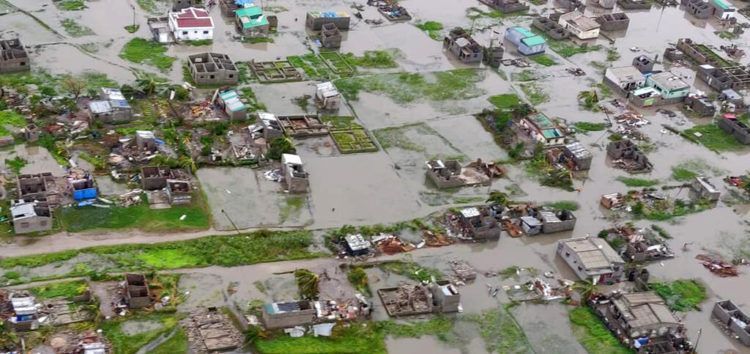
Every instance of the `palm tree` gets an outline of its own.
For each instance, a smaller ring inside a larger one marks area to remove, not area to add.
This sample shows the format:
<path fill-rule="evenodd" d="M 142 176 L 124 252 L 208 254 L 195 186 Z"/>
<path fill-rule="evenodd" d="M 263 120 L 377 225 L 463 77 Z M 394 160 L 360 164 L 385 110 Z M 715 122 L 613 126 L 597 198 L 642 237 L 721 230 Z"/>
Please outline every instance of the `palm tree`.
<path fill-rule="evenodd" d="M 592 109 L 599 101 L 598 95 L 596 91 L 596 90 L 591 89 L 593 90 L 583 91 L 578 94 L 578 100 L 582 102 L 584 107 L 588 109 Z"/>
<path fill-rule="evenodd" d="M 492 191 L 489 195 L 488 199 L 485 201 L 487 202 L 505 207 L 506 206 L 510 203 L 510 201 L 509 197 L 506 193 L 499 191 Z"/>
<path fill-rule="evenodd" d="M 596 285 L 590 280 L 582 280 L 574 283 L 572 288 L 581 295 L 582 302 L 588 301 L 593 295 L 597 289 Z"/>
<path fill-rule="evenodd" d="M 136 84 L 139 90 L 148 96 L 152 95 L 165 88 L 167 84 L 165 80 L 155 75 L 149 74 L 140 74 L 136 80 Z"/>
<path fill-rule="evenodd" d="M 319 292 L 319 279 L 318 275 L 306 269 L 297 269 L 294 273 L 295 277 L 299 290 L 301 296 L 306 299 L 317 299 Z"/>

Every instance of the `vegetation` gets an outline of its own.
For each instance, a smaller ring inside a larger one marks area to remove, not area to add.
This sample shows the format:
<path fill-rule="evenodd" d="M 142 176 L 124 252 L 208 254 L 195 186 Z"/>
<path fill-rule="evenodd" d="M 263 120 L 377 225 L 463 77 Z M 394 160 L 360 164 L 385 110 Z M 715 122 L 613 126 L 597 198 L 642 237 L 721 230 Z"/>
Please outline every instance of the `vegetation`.
<path fill-rule="evenodd" d="M 726 172 L 710 165 L 705 161 L 701 159 L 692 159 L 680 163 L 672 167 L 672 178 L 677 181 L 683 182 L 691 180 L 697 176 L 702 175 L 710 175 L 717 176 Z"/>
<path fill-rule="evenodd" d="M 184 353 L 188 353 L 188 340 L 187 336 L 185 332 L 182 328 L 178 327 L 174 331 L 170 338 L 149 352 L 151 354 L 165 354 Z"/>
<path fill-rule="evenodd" d="M 588 353 L 595 354 L 621 354 L 633 353 L 632 351 L 624 347 L 618 340 L 606 327 L 592 310 L 587 307 L 577 307 L 569 312 L 569 318 L 572 324 L 572 329 L 575 336 Z"/>
<path fill-rule="evenodd" d="M 511 74 L 511 77 L 513 81 L 519 81 L 523 82 L 528 81 L 533 81 L 538 79 L 536 71 L 528 69 L 526 69 L 519 72 L 515 72 Z"/>
<path fill-rule="evenodd" d="M 568 58 L 578 54 L 582 54 L 590 52 L 598 51 L 602 49 L 602 45 L 587 45 L 589 44 L 578 45 L 569 40 L 557 40 L 549 37 L 544 34 L 539 34 L 546 38 L 547 45 L 550 49 L 554 51 L 559 55 L 565 58 Z"/>
<path fill-rule="evenodd" d="M 413 132 L 420 135 L 429 135 L 438 137 L 446 143 L 446 145 L 450 145 L 450 143 L 431 127 L 424 123 L 415 123 L 397 127 L 390 127 L 372 131 L 383 149 L 398 148 L 411 151 L 426 153 L 426 150 L 424 146 L 413 141 L 409 138 L 407 132 Z"/>
<path fill-rule="evenodd" d="M 79 37 L 91 35 L 95 34 L 91 29 L 85 26 L 81 25 L 78 21 L 71 19 L 65 19 L 61 21 L 62 28 L 72 37 Z"/>
<path fill-rule="evenodd" d="M 174 314 L 162 313 L 150 313 L 152 314 L 141 315 L 125 318 L 119 318 L 103 322 L 101 325 L 102 332 L 109 342 L 112 343 L 113 354 L 134 354 L 142 347 L 159 337 L 170 332 L 177 324 L 177 319 Z M 135 334 L 129 334 L 123 327 L 127 322 L 153 322 L 158 324 L 158 329 L 145 331 Z"/>
<path fill-rule="evenodd" d="M 167 48 L 162 44 L 142 38 L 135 38 L 125 44 L 120 54 L 120 57 L 131 62 L 135 63 L 151 65 L 163 70 L 168 71 L 171 69 L 173 62 L 177 59 L 165 55 Z"/>
<path fill-rule="evenodd" d="M 258 338 L 255 342 L 255 349 L 262 354 L 285 354 L 289 353 L 304 354 L 386 354 L 383 332 L 377 331 L 370 323 L 354 323 L 349 325 L 343 324 L 336 324 L 331 337 L 314 337 L 309 335 L 298 338 L 293 338 L 283 333 L 271 338 Z"/>
<path fill-rule="evenodd" d="M 201 40 L 190 40 L 184 41 L 181 43 L 191 46 L 207 46 L 212 44 L 214 42 L 210 39 L 203 39 Z"/>
<path fill-rule="evenodd" d="M 273 140 L 272 139 L 267 156 L 269 159 L 276 160 L 281 160 L 282 155 L 291 153 L 292 154 L 296 152 L 296 150 L 291 140 L 285 137 L 279 137 Z"/>
<path fill-rule="evenodd" d="M 124 27 L 124 28 L 127 32 L 132 34 L 133 33 L 137 32 L 140 27 L 140 25 L 136 24 L 134 25 L 128 25 Z"/>
<path fill-rule="evenodd" d="M 549 95 L 542 90 L 539 86 L 532 82 L 528 83 L 523 83 L 519 84 L 521 89 L 528 100 L 532 105 L 538 105 L 549 101 Z"/>
<path fill-rule="evenodd" d="M 578 210 L 580 206 L 576 201 L 564 200 L 563 201 L 559 201 L 547 203 L 546 202 L 545 206 L 555 209 L 560 210 L 574 211 Z"/>
<path fill-rule="evenodd" d="M 516 106 L 521 103 L 520 99 L 517 95 L 512 93 L 503 94 L 491 96 L 488 98 L 489 102 L 496 106 L 499 109 L 510 109 Z"/>
<path fill-rule="evenodd" d="M 412 261 L 392 261 L 390 262 L 385 262 L 380 264 L 380 268 L 384 271 L 401 275 L 416 281 L 425 282 L 431 281 L 433 277 L 437 280 L 441 280 L 444 276 L 438 269 L 423 267 L 417 263 Z"/>
<path fill-rule="evenodd" d="M 294 272 L 295 279 L 299 290 L 300 295 L 303 299 L 314 300 L 318 299 L 319 291 L 319 279 L 318 275 L 306 269 L 296 269 Z"/>
<path fill-rule="evenodd" d="M 672 178 L 677 181 L 689 181 L 693 179 L 699 175 L 699 173 L 692 171 L 689 169 L 682 167 L 677 167 L 677 166 L 672 168 Z"/>
<path fill-rule="evenodd" d="M 529 59 L 530 59 L 538 64 L 542 65 L 547 67 L 556 65 L 557 63 L 553 58 L 546 54 L 535 54 L 537 55 L 530 56 Z"/>
<path fill-rule="evenodd" d="M 651 229 L 655 231 L 660 237 L 667 239 L 671 239 L 672 237 L 666 230 L 658 225 L 654 224 L 652 224 L 651 227 Z"/>
<path fill-rule="evenodd" d="M 334 82 L 339 91 L 349 100 L 357 100 L 359 92 L 363 91 L 384 94 L 399 104 L 409 103 L 419 100 L 443 101 L 474 98 L 484 93 L 482 89 L 476 88 L 476 83 L 483 79 L 483 72 L 475 69 L 458 69 L 448 71 L 428 73 L 405 73 L 383 74 L 338 79 Z"/>
<path fill-rule="evenodd" d="M 493 9 L 489 11 L 485 11 L 479 8 L 475 7 L 471 7 L 466 10 L 466 17 L 472 20 L 477 20 L 482 18 L 493 19 L 500 19 L 510 17 L 524 16 L 528 13 L 524 12 L 504 13 L 498 10 Z"/>
<path fill-rule="evenodd" d="M 620 59 L 621 56 L 618 51 L 615 47 L 611 47 L 607 48 L 607 53 L 606 60 L 610 62 L 616 61 Z"/>
<path fill-rule="evenodd" d="M 598 111 L 599 109 L 598 105 L 599 99 L 598 94 L 595 89 L 590 90 L 580 91 L 577 97 L 580 106 L 587 110 L 592 111 Z"/>
<path fill-rule="evenodd" d="M 696 125 L 691 128 L 685 130 L 680 134 L 688 139 L 701 144 L 714 151 L 737 151 L 746 149 L 746 146 L 737 141 L 733 136 L 724 131 L 715 124 L 708 124 Z"/>
<path fill-rule="evenodd" d="M 309 53 L 301 56 L 289 56 L 287 59 L 291 65 L 302 70 L 309 79 L 332 79 L 334 76 L 330 68 L 326 65 L 321 57 L 313 53 Z"/>
<path fill-rule="evenodd" d="M 61 0 L 59 1 L 54 1 L 53 3 L 57 5 L 58 8 L 65 11 L 77 11 L 82 10 L 86 8 L 85 1 L 86 0 Z"/>
<path fill-rule="evenodd" d="M 394 51 L 378 50 L 364 51 L 364 55 L 359 57 L 349 53 L 343 56 L 344 58 L 350 65 L 365 68 L 376 68 L 380 69 L 395 68 L 399 66 L 395 61 Z"/>
<path fill-rule="evenodd" d="M 350 268 L 347 274 L 347 278 L 357 291 L 366 296 L 371 296 L 367 274 L 362 267 L 355 266 L 355 267 Z"/>
<path fill-rule="evenodd" d="M 654 283 L 649 283 L 649 285 L 657 294 L 663 298 L 670 309 L 674 311 L 679 311 L 683 312 L 691 310 L 700 310 L 699 304 L 707 299 L 707 295 L 705 286 L 696 280 L 690 279 L 683 279 L 670 282 Z"/>
<path fill-rule="evenodd" d="M 591 132 L 598 131 L 602 131 L 606 129 L 606 124 L 604 123 L 588 122 L 577 122 L 573 124 L 575 128 L 580 131 Z"/>
<path fill-rule="evenodd" d="M 478 326 L 480 331 L 480 335 L 485 343 L 486 348 L 488 352 L 505 353 L 520 353 L 531 352 L 531 347 L 523 330 L 518 324 L 506 306 L 505 308 L 497 308 L 486 311 L 480 314 L 470 314 L 465 316 L 465 320 L 472 322 Z"/>
<path fill-rule="evenodd" d="M 210 226 L 210 213 L 204 200 L 199 193 L 194 193 L 192 204 L 186 205 L 178 205 L 165 209 L 151 209 L 146 201 L 127 207 L 112 206 L 111 208 L 100 208 L 87 206 L 83 207 L 72 207 L 62 208 L 59 214 L 63 227 L 66 231 L 73 232 L 101 229 L 125 229 L 136 228 L 148 232 L 175 231 L 182 231 L 206 229 Z"/>
<path fill-rule="evenodd" d="M 641 187 L 639 188 L 652 187 L 657 185 L 661 182 L 657 179 L 646 179 L 620 176 L 616 180 L 624 184 L 628 187 Z"/>
<path fill-rule="evenodd" d="M 22 115 L 10 110 L 0 111 L 0 136 L 11 136 L 11 131 L 6 127 L 9 126 L 16 128 L 22 128 L 26 126 L 26 119 Z"/>
<path fill-rule="evenodd" d="M 74 281 L 57 282 L 39 286 L 28 290 L 39 299 L 48 299 L 61 297 L 63 298 L 70 299 L 85 293 L 88 288 L 88 284 L 82 280 L 72 280 Z"/>
<path fill-rule="evenodd" d="M 154 14 L 159 12 L 158 11 L 156 1 L 157 0 L 136 0 L 136 1 L 140 8 L 147 12 Z"/>
<path fill-rule="evenodd" d="M 324 122 L 331 124 L 330 134 L 340 152 L 345 154 L 349 153 L 370 152 L 379 150 L 370 136 L 361 125 L 356 122 L 354 117 L 340 116 L 324 116 L 320 118 Z"/>
<path fill-rule="evenodd" d="M 27 165 L 28 161 L 23 158 L 19 156 L 14 157 L 16 158 L 10 159 L 5 159 L 5 163 L 8 168 L 9 169 L 17 175 L 20 174 L 21 170 Z"/>
<path fill-rule="evenodd" d="M 434 21 L 427 21 L 425 22 L 421 22 L 416 24 L 415 26 L 428 34 L 431 39 L 438 41 L 442 41 L 442 31 L 444 27 L 442 23 Z"/>
<path fill-rule="evenodd" d="M 563 168 L 557 169 L 548 162 L 544 154 L 539 151 L 537 151 L 532 159 L 525 164 L 524 169 L 529 176 L 538 178 L 542 185 L 551 187 L 560 188 L 569 191 L 574 191 L 572 177 L 568 170 Z"/>

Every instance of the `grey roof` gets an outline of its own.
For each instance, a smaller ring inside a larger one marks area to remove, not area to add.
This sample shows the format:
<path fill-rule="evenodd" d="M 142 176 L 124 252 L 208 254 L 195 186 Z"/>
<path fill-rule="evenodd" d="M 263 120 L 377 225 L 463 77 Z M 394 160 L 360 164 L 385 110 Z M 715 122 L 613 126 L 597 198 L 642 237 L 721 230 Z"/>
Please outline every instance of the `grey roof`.
<path fill-rule="evenodd" d="M 345 236 L 345 240 L 349 246 L 352 251 L 364 250 L 370 248 L 371 245 L 369 241 L 365 240 L 363 236 L 359 234 L 349 235 Z"/>
<path fill-rule="evenodd" d="M 580 142 L 576 141 L 565 146 L 566 150 L 573 155 L 578 159 L 585 159 L 592 158 L 591 152 L 586 149 Z"/>
<path fill-rule="evenodd" d="M 670 72 L 662 72 L 651 76 L 651 80 L 656 84 L 661 87 L 668 90 L 674 90 L 684 88 L 689 88 L 690 86 L 678 76 Z"/>
<path fill-rule="evenodd" d="M 624 82 L 629 82 L 643 80 L 643 74 L 639 70 L 632 66 L 625 66 L 623 67 L 607 68 L 606 71 L 611 72 L 619 81 Z"/>
<path fill-rule="evenodd" d="M 566 244 L 572 251 L 576 253 L 586 269 L 609 268 L 615 263 L 624 263 L 623 259 L 616 252 L 605 240 L 597 238 L 585 237 L 583 238 L 575 238 L 563 240 L 559 242 Z"/>
<path fill-rule="evenodd" d="M 614 299 L 613 303 L 623 315 L 624 320 L 633 328 L 636 329 L 640 327 L 658 325 L 663 323 L 672 324 L 679 323 L 660 297 L 653 292 L 645 292 L 626 294 L 619 298 Z"/>
<path fill-rule="evenodd" d="M 91 112 L 96 114 L 101 113 L 108 113 L 112 111 L 112 109 L 109 101 L 91 101 L 89 104 L 89 108 Z"/>

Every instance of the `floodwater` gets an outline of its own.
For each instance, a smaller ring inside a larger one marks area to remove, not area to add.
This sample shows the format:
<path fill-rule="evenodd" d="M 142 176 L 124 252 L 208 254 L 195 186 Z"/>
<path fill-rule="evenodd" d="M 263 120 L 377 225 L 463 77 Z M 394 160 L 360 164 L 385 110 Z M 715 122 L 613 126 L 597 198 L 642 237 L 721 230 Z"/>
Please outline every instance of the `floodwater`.
<path fill-rule="evenodd" d="M 394 222 L 424 216 L 452 205 L 457 199 L 484 196 L 487 188 L 468 188 L 448 193 L 437 191 L 424 180 L 424 160 L 440 155 L 498 160 L 508 157 L 471 114 L 491 106 L 486 99 L 495 94 L 511 92 L 522 93 L 517 82 L 505 80 L 523 69 L 502 66 L 499 73 L 481 68 L 483 79 L 475 86 L 482 93 L 468 99 L 437 102 L 422 100 L 400 105 L 384 94 L 364 92 L 339 114 L 354 114 L 369 131 L 418 123 L 430 128 L 426 134 L 411 126 L 403 128 L 406 139 L 422 147 L 419 151 L 395 147 L 368 154 L 342 155 L 333 152 L 329 141 L 302 141 L 296 144 L 310 175 L 311 188 L 300 210 L 284 211 L 290 204 L 280 185 L 263 179 L 263 169 L 201 169 L 197 174 L 209 201 L 217 230 L 180 235 L 147 236 L 137 232 L 89 235 L 54 235 L 34 242 L 4 245 L 3 255 L 18 255 L 96 245 L 183 239 L 218 233 L 229 233 L 236 228 L 295 227 L 321 228 Z M 533 267 L 572 279 L 574 274 L 554 255 L 556 241 L 573 236 L 593 235 L 612 225 L 597 202 L 601 194 L 628 189 L 614 179 L 628 173 L 608 167 L 603 149 L 608 141 L 603 131 L 577 137 L 595 156 L 587 179 L 575 182 L 576 193 L 541 186 L 517 166 L 508 167 L 508 178 L 494 181 L 491 190 L 521 189 L 524 199 L 540 203 L 559 200 L 576 200 L 580 205 L 575 232 L 515 239 L 503 236 L 499 242 L 480 245 L 463 245 L 415 251 L 412 258 L 419 263 L 448 272 L 446 259 L 466 259 L 481 272 L 514 266 Z M 49 0 L 10 0 L 13 4 L 31 13 L 56 31 L 45 30 L 27 15 L 16 12 L 1 16 L 0 35 L 20 34 L 25 44 L 32 47 L 32 62 L 53 73 L 99 71 L 120 82 L 132 81 L 134 69 L 157 73 L 153 67 L 131 64 L 117 57 L 121 48 L 132 36 L 122 28 L 132 22 L 130 2 L 110 0 L 89 1 L 84 12 L 58 12 Z M 694 256 L 708 250 L 731 256 L 748 241 L 747 206 L 728 206 L 721 201 L 716 208 L 659 224 L 675 237 L 667 242 L 677 253 L 677 258 L 647 266 L 657 280 L 697 278 L 709 288 L 709 298 L 698 311 L 688 313 L 684 321 L 694 342 L 701 330 L 699 352 L 716 353 L 728 350 L 750 354 L 750 350 L 724 335 L 709 318 L 714 301 L 730 298 L 750 312 L 743 295 L 750 292 L 747 267 L 738 278 L 718 278 L 704 269 Z M 551 97 L 537 108 L 551 116 L 564 118 L 571 123 L 581 121 L 602 122 L 606 115 L 580 110 L 575 96 L 601 80 L 601 72 L 592 62 L 615 66 L 627 66 L 636 54 L 661 55 L 666 45 L 686 36 L 716 47 L 731 43 L 713 34 L 722 27 L 714 20 L 695 20 L 678 8 L 654 8 L 649 11 L 627 11 L 631 23 L 627 31 L 610 35 L 621 58 L 608 64 L 604 50 L 564 58 L 547 51 L 560 65 L 545 68 L 534 64 L 531 68 L 539 79 L 534 84 Z M 336 260 L 322 259 L 226 268 L 213 267 L 184 271 L 180 287 L 191 292 L 182 309 L 208 305 L 233 304 L 243 307 L 251 300 L 289 300 L 295 290 L 288 274 L 276 274 L 300 268 L 335 269 Z M 232 40 L 232 22 L 221 19 L 218 10 L 211 11 L 217 25 L 214 43 L 208 47 L 170 46 L 167 54 L 183 59 L 188 55 L 208 51 L 227 53 L 236 61 L 269 60 L 307 53 L 310 43 L 303 25 L 305 11 L 330 9 L 351 11 L 346 4 L 331 0 L 298 1 L 283 0 L 266 2 L 266 6 L 289 9 L 278 13 L 281 25 L 275 43 L 243 44 Z M 444 54 L 440 42 L 433 40 L 410 23 L 370 25 L 354 19 L 352 29 L 344 35 L 341 51 L 361 55 L 365 50 L 398 48 L 399 71 L 422 72 L 466 68 Z M 648 155 L 655 169 L 643 177 L 671 183 L 671 168 L 683 162 L 701 160 L 720 173 L 707 172 L 723 193 L 727 192 L 719 177 L 747 172 L 749 150 L 717 154 L 670 133 L 662 133 L 662 123 L 686 128 L 709 120 L 685 118 L 679 111 L 674 119 L 645 109 L 644 117 L 653 123 L 641 129 L 658 147 Z M 512 310 L 536 352 L 564 353 L 584 352 L 572 335 L 564 304 L 524 304 Z M 474 23 L 463 14 L 469 6 L 487 9 L 474 0 L 445 1 L 438 6 L 431 0 L 402 0 L 417 21 L 440 21 L 447 29 L 457 26 L 477 28 L 476 39 L 485 44 L 510 24 L 529 25 L 532 18 L 479 19 Z M 275 114 L 304 113 L 291 99 L 313 93 L 314 82 L 251 86 L 260 100 Z M 512 285 L 513 279 L 486 278 L 480 274 L 476 282 L 460 288 L 466 313 L 478 313 L 508 302 L 506 295 L 487 296 L 486 284 Z M 485 346 L 475 333 L 469 344 L 461 348 L 447 346 L 431 336 L 415 339 L 387 339 L 390 352 L 481 353 Z M 44 149 L 15 146 L 15 154 L 30 160 L 23 172 L 62 171 Z M 97 35 L 71 38 L 58 25 L 63 18 L 71 18 L 92 29 Z M 75 259 L 62 267 L 34 269 L 31 274 L 65 273 L 75 264 L 102 260 Z M 374 270 L 367 270 L 376 285 L 404 279 Z M 146 13 L 136 6 L 137 36 L 147 37 Z M 672 68 L 700 90 L 707 90 L 688 68 Z M 744 34 L 733 43 L 750 53 L 750 34 Z M 182 81 L 179 60 L 170 73 L 161 73 L 176 82 Z M 588 75 L 574 78 L 564 70 L 568 67 L 581 67 Z M 382 18 L 372 7 L 362 13 L 367 20 Z M 533 6 L 532 12 L 545 13 L 554 5 Z M 592 5 L 586 9 L 588 14 L 609 12 Z M 515 49 L 506 42 L 506 57 L 514 57 Z M 0 162 L 15 155 L 3 150 Z M 653 222 L 637 221 L 636 226 L 649 226 Z M 684 243 L 692 243 L 687 252 L 681 250 Z M 604 38 L 596 43 L 610 46 Z"/>
<path fill-rule="evenodd" d="M 25 160 L 27 164 L 19 171 L 23 174 L 35 174 L 45 172 L 51 172 L 55 175 L 62 175 L 64 171 L 61 167 L 47 150 L 43 148 L 35 146 L 15 145 L 12 147 L 0 150 L 0 168 L 3 171 L 9 171 L 5 161 L 14 159 L 19 157 Z"/>

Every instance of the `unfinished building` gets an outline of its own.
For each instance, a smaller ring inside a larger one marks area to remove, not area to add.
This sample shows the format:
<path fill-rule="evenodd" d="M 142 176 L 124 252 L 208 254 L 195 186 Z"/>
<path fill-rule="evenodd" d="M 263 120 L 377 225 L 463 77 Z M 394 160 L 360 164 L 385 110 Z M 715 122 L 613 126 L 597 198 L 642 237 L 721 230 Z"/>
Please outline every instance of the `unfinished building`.
<path fill-rule="evenodd" d="M 342 38 L 342 34 L 340 30 L 339 30 L 334 23 L 327 23 L 322 25 L 321 30 L 320 36 L 320 40 L 322 47 L 327 48 L 333 49 L 341 47 Z"/>
<path fill-rule="evenodd" d="M 316 85 L 316 89 L 314 99 L 317 106 L 319 110 L 332 111 L 336 111 L 340 108 L 342 99 L 340 94 L 338 90 L 331 81 L 327 82 L 324 82 Z"/>
<path fill-rule="evenodd" d="M 308 29 L 315 31 L 321 31 L 323 24 L 332 23 L 340 30 L 349 30 L 350 24 L 350 18 L 349 14 L 343 11 L 327 11 L 319 12 L 308 12 L 306 15 L 306 25 Z"/>
<path fill-rule="evenodd" d="M 289 328 L 297 326 L 309 325 L 314 322 L 316 311 L 311 301 L 291 301 L 289 302 L 281 302 L 264 304 L 262 314 L 262 320 L 266 329 L 270 329 Z"/>
<path fill-rule="evenodd" d="M 704 95 L 692 94 L 685 98 L 685 106 L 697 114 L 702 117 L 712 117 L 716 112 L 716 108 L 711 100 Z"/>
<path fill-rule="evenodd" d="M 719 92 L 729 89 L 737 91 L 750 87 L 750 69 L 743 66 L 732 66 L 718 67 L 708 64 L 703 64 L 698 67 L 697 73 L 697 77 L 703 81 L 709 86 Z"/>
<path fill-rule="evenodd" d="M 518 0 L 478 0 L 482 3 L 492 8 L 505 14 L 517 12 L 524 12 L 530 9 L 528 5 Z"/>
<path fill-rule="evenodd" d="M 198 85 L 236 85 L 239 80 L 239 73 L 237 68 L 227 54 L 215 53 L 202 53 L 188 56 L 188 65 L 193 81 Z"/>
<path fill-rule="evenodd" d="M 458 160 L 431 160 L 426 162 L 427 168 L 426 175 L 439 189 L 476 185 L 488 185 L 491 177 L 475 168 L 463 167 Z"/>
<path fill-rule="evenodd" d="M 746 346 L 750 346 L 750 317 L 743 311 L 731 300 L 723 300 L 716 303 L 712 311 L 712 316 L 730 332 L 739 341 Z"/>
<path fill-rule="evenodd" d="M 305 114 L 301 115 L 277 116 L 276 119 L 284 133 L 289 136 L 295 138 L 300 138 L 322 136 L 327 136 L 329 133 L 329 126 L 321 121 L 319 117 L 315 115 L 309 115 Z"/>
<path fill-rule="evenodd" d="M 624 13 L 614 13 L 610 14 L 604 14 L 595 18 L 596 22 L 600 24 L 600 29 L 604 31 L 620 31 L 627 30 L 630 21 L 628 16 Z"/>
<path fill-rule="evenodd" d="M 298 155 L 288 154 L 282 154 L 281 163 L 281 171 L 284 188 L 291 193 L 307 193 L 309 186 L 309 174 L 304 169 L 302 161 Z"/>
<path fill-rule="evenodd" d="M 691 346 L 686 335 L 686 329 L 682 324 L 673 314 L 662 298 L 652 291 L 625 294 L 615 293 L 608 297 L 604 297 L 595 302 L 594 306 L 598 315 L 602 317 L 608 328 L 629 348 L 638 348 L 638 352 L 657 353 L 683 353 L 690 352 Z"/>
<path fill-rule="evenodd" d="M 688 38 L 680 38 L 677 43 L 676 48 L 698 65 L 702 65 L 707 64 L 716 67 L 721 67 L 732 66 L 732 64 L 714 52 L 714 51 L 704 44 L 694 43 L 692 39 Z"/>
<path fill-rule="evenodd" d="M 125 302 L 129 308 L 134 309 L 144 308 L 150 306 L 152 302 L 151 296 L 145 276 L 141 274 L 125 274 L 125 287 L 124 292 L 125 296 L 124 298 Z"/>
<path fill-rule="evenodd" d="M 28 55 L 24 47 L 21 43 L 19 39 L 11 39 L 7 40 L 0 40 L 0 73 L 8 73 L 29 71 L 30 67 Z"/>
<path fill-rule="evenodd" d="M 694 17 L 698 19 L 707 19 L 712 15 L 713 9 L 706 1 L 702 0 L 681 0 L 681 4 L 686 12 L 690 14 Z"/>
<path fill-rule="evenodd" d="M 164 166 L 146 166 L 141 168 L 141 184 L 143 189 L 147 191 L 159 190 L 167 188 L 168 180 L 177 181 L 184 181 L 189 182 L 190 177 L 186 171 L 181 169 L 174 169 Z"/>
<path fill-rule="evenodd" d="M 250 63 L 250 68 L 258 80 L 263 83 L 273 83 L 299 81 L 304 80 L 302 75 L 288 60 L 257 62 L 253 59 Z"/>
<path fill-rule="evenodd" d="M 450 31 L 443 41 L 443 48 L 449 51 L 460 61 L 464 63 L 478 63 L 482 61 L 483 55 L 483 48 L 463 28 L 457 27 Z"/>
<path fill-rule="evenodd" d="M 607 147 L 607 155 L 615 166 L 631 173 L 643 173 L 651 171 L 653 167 L 644 153 L 640 151 L 636 144 L 627 138 L 622 140 L 610 142 Z"/>
<path fill-rule="evenodd" d="M 181 326 L 185 329 L 191 353 L 212 353 L 230 351 L 240 348 L 243 345 L 244 337 L 240 331 L 233 325 L 232 321 L 227 314 L 214 307 L 210 307 L 192 312 L 189 316 L 180 322 Z"/>
<path fill-rule="evenodd" d="M 429 288 L 421 284 L 405 284 L 397 287 L 377 289 L 377 292 L 385 309 L 389 316 L 393 317 L 426 314 L 433 312 L 433 297 Z"/>
<path fill-rule="evenodd" d="M 458 239 L 477 242 L 494 241 L 499 239 L 502 231 L 502 227 L 497 220 L 497 214 L 494 209 L 486 206 L 471 207 L 464 208 L 455 213 L 453 212 L 446 213 L 446 224 L 449 232 Z"/>
<path fill-rule="evenodd" d="M 560 24 L 554 21 L 547 17 L 538 16 L 533 19 L 532 23 L 532 27 L 536 28 L 544 32 L 544 34 L 548 36 L 553 39 L 560 40 L 568 38 L 570 33 L 563 28 Z"/>
<path fill-rule="evenodd" d="M 45 198 L 41 200 L 13 200 L 10 207 L 12 222 L 15 234 L 22 234 L 47 231 L 51 229 L 53 224 L 51 209 Z"/>
<path fill-rule="evenodd" d="M 735 117 L 725 117 L 720 119 L 717 124 L 722 130 L 731 135 L 739 142 L 746 145 L 750 145 L 750 128 L 744 123 L 739 120 Z"/>

